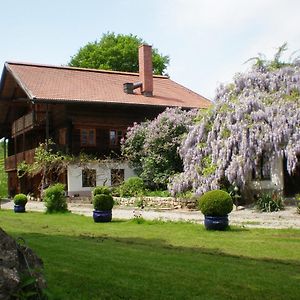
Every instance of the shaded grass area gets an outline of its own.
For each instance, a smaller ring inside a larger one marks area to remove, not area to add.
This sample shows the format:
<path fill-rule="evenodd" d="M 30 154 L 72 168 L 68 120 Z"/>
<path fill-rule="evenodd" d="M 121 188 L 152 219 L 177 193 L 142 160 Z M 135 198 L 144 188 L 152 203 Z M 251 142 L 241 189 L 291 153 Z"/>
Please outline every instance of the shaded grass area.
<path fill-rule="evenodd" d="M 300 230 L 274 230 L 234 228 L 224 232 L 207 231 L 200 225 L 188 223 L 155 222 L 117 221 L 106 224 L 94 224 L 91 218 L 69 214 L 65 215 L 49 215 L 38 213 L 15 214 L 9 211 L 0 211 L 1 227 L 14 236 L 22 236 L 44 261 L 46 275 L 50 291 L 60 299 L 264 299 L 298 299 L 300 291 Z"/>

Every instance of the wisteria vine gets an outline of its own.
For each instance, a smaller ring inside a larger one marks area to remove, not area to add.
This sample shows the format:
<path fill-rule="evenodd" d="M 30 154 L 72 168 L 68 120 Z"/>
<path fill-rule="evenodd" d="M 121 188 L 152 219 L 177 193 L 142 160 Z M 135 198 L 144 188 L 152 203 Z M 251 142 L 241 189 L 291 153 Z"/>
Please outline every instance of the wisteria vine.
<path fill-rule="evenodd" d="M 257 167 L 259 159 L 263 152 L 273 159 L 286 157 L 288 173 L 292 173 L 295 169 L 297 164 L 297 156 L 300 152 L 300 68 L 298 63 L 293 63 L 277 69 L 270 69 L 262 67 L 254 67 L 248 72 L 236 75 L 233 83 L 226 86 L 222 85 L 218 88 L 215 99 L 215 103 L 208 111 L 200 113 L 198 122 L 193 126 L 180 148 L 180 154 L 183 160 L 184 171 L 172 178 L 169 189 L 174 194 L 188 190 L 191 190 L 197 194 L 202 194 L 206 191 L 219 188 L 221 181 L 225 178 L 232 184 L 242 189 L 246 187 L 253 169 Z"/>

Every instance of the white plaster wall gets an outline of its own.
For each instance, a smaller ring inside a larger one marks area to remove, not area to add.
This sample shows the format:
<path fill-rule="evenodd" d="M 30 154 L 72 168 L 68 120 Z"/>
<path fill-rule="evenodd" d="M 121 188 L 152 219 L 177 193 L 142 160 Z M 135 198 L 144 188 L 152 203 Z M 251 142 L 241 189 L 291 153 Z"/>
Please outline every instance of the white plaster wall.
<path fill-rule="evenodd" d="M 111 183 L 111 169 L 124 169 L 124 178 L 125 180 L 131 177 L 137 176 L 133 170 L 129 167 L 127 162 L 119 162 L 115 162 L 103 163 L 91 163 L 86 165 L 85 167 L 91 169 L 96 169 L 96 185 L 99 186 L 104 184 L 110 187 Z M 75 164 L 68 166 L 67 174 L 68 186 L 68 195 L 71 196 L 77 195 L 82 196 L 89 196 L 94 187 L 82 187 L 82 171 L 84 167 Z"/>
<path fill-rule="evenodd" d="M 271 165 L 271 180 L 251 181 L 250 183 L 250 187 L 255 190 L 276 190 L 283 191 L 284 185 L 283 164 L 282 158 L 276 158 L 272 160 Z"/>

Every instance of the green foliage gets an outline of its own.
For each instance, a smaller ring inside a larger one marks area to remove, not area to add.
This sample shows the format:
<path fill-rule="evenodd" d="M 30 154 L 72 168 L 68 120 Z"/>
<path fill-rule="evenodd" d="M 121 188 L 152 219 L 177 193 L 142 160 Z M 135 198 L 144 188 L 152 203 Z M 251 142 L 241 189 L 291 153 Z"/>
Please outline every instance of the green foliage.
<path fill-rule="evenodd" d="M 36 282 L 37 278 L 28 274 L 21 274 L 20 282 L 16 290 L 13 294 L 11 299 L 18 299 L 22 300 L 29 299 L 35 300 L 33 299 L 46 300 L 51 299 L 53 298 L 49 298 L 50 294 L 46 289 L 42 290 L 39 290 L 36 285 Z"/>
<path fill-rule="evenodd" d="M 259 55 L 251 58 L 246 61 L 246 63 L 250 61 L 255 61 L 254 65 L 252 65 L 256 68 L 261 69 L 265 69 L 269 71 L 270 71 L 282 68 L 282 67 L 290 65 L 292 63 L 286 63 L 288 62 L 281 61 L 282 55 L 288 48 L 287 47 L 287 42 L 285 42 L 279 47 L 278 48 L 274 56 L 271 60 L 266 59 L 265 55 L 261 53 L 257 54 Z"/>
<path fill-rule="evenodd" d="M 114 203 L 113 197 L 109 194 L 97 194 L 93 197 L 93 201 L 94 209 L 97 210 L 104 211 L 113 209 Z"/>
<path fill-rule="evenodd" d="M 132 72 L 138 72 L 139 68 L 138 63 L 138 46 L 146 43 L 140 38 L 131 34 L 127 35 L 117 34 L 109 32 L 103 35 L 99 41 L 91 42 L 79 49 L 79 51 L 75 55 L 71 57 L 71 61 L 69 62 L 69 66 L 78 67 L 109 70 Z M 153 48 L 152 51 L 153 68 L 154 74 L 158 74 L 162 75 L 166 69 L 169 62 L 169 57 L 159 54 L 157 49 Z"/>
<path fill-rule="evenodd" d="M 152 190 L 154 191 L 149 190 L 145 190 L 145 194 L 144 192 L 143 196 L 156 197 L 170 197 L 171 195 L 169 191 L 167 190 Z"/>
<path fill-rule="evenodd" d="M 19 194 L 17 194 L 15 195 L 13 201 L 14 199 L 14 204 L 17 205 L 26 205 L 26 204 L 28 200 L 26 195 L 21 193 Z"/>
<path fill-rule="evenodd" d="M 138 177 L 133 177 L 129 178 L 121 184 L 118 188 L 119 195 L 122 197 L 134 197 L 139 196 L 145 194 L 145 188 L 144 184 L 143 179 L 142 179 Z"/>
<path fill-rule="evenodd" d="M 34 162 L 31 164 L 26 164 L 25 162 L 21 162 L 18 166 L 18 172 L 19 178 L 26 174 L 33 176 L 37 174 L 41 173 L 45 176 L 50 173 L 55 171 L 60 172 L 66 169 L 66 157 L 60 153 L 53 151 L 55 144 L 52 140 L 49 140 L 44 143 L 40 143 L 38 147 L 35 150 Z"/>
<path fill-rule="evenodd" d="M 256 203 L 256 207 L 259 211 L 264 212 L 272 212 L 282 210 L 284 207 L 283 202 L 281 197 L 273 193 L 264 193 L 260 195 L 259 195 L 257 200 Z"/>
<path fill-rule="evenodd" d="M 212 158 L 211 156 L 207 156 L 202 159 L 202 168 L 200 168 L 201 172 L 199 173 L 205 177 L 210 175 L 214 173 L 217 168 L 217 165 L 212 163 Z"/>
<path fill-rule="evenodd" d="M 66 170 L 69 161 L 69 157 L 53 150 L 55 143 L 50 139 L 45 141 L 45 143 L 40 143 L 38 147 L 35 150 L 34 162 L 32 164 L 28 164 L 25 162 L 21 162 L 17 167 L 17 173 L 19 178 L 25 175 L 32 176 L 39 174 L 41 174 L 41 178 L 39 186 L 40 190 L 40 193 L 42 193 L 43 184 L 48 180 L 51 184 L 51 178 L 50 174 L 60 174 Z"/>
<path fill-rule="evenodd" d="M 60 183 L 58 183 L 49 187 L 44 191 L 43 196 L 43 201 L 45 202 L 46 210 L 47 213 L 56 213 L 61 212 L 63 213 L 68 211 L 67 206 L 66 198 L 64 189 L 64 185 Z"/>
<path fill-rule="evenodd" d="M 184 136 L 188 131 L 194 120 L 197 114 L 197 110 L 186 111 L 179 108 L 167 108 L 164 112 L 160 114 L 152 121 L 143 122 L 139 124 L 135 124 L 127 130 L 126 138 L 122 143 L 122 154 L 129 162 L 131 167 L 133 167 L 137 175 L 143 179 L 146 187 L 152 190 L 166 189 L 170 178 L 175 174 L 183 170 L 182 161 L 178 153 L 178 149 Z"/>
<path fill-rule="evenodd" d="M 99 194 L 103 194 L 110 195 L 111 193 L 111 191 L 109 187 L 107 186 L 98 186 L 94 188 L 93 192 L 93 196 L 95 196 Z"/>
<path fill-rule="evenodd" d="M 231 212 L 233 208 L 233 202 L 231 196 L 226 192 L 222 190 L 212 190 L 214 191 L 209 191 L 204 194 L 199 198 L 198 202 L 199 208 L 204 215 L 211 216 L 224 216 Z"/>

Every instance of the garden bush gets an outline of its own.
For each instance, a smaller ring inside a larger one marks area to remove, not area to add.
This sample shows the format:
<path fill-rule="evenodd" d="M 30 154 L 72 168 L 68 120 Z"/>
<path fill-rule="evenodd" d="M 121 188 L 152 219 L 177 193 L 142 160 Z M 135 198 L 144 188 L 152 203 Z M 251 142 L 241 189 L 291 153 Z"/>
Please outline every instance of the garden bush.
<path fill-rule="evenodd" d="M 104 211 L 113 209 L 114 203 L 113 197 L 109 194 L 97 194 L 93 197 L 93 202 L 94 208 L 95 210 Z"/>
<path fill-rule="evenodd" d="M 233 202 L 231 196 L 226 192 L 222 190 L 212 190 L 214 191 L 209 191 L 202 195 L 198 200 L 198 202 L 199 208 L 204 215 L 209 216 L 224 216 L 231 212 L 233 208 Z"/>
<path fill-rule="evenodd" d="M 274 194 L 270 193 L 265 193 L 258 196 L 258 200 L 256 202 L 256 207 L 259 211 L 264 212 L 270 212 L 282 210 L 284 207 L 282 200 L 282 198 Z"/>
<path fill-rule="evenodd" d="M 138 177 L 133 177 L 129 178 L 120 185 L 117 190 L 118 190 L 119 195 L 122 197 L 134 197 L 142 195 L 144 195 L 145 191 L 145 187 L 144 184 L 143 179 L 142 179 Z"/>
<path fill-rule="evenodd" d="M 111 191 L 109 187 L 105 186 L 97 186 L 93 191 L 93 196 L 95 196 L 99 194 L 103 194 L 110 195 L 111 193 Z"/>
<path fill-rule="evenodd" d="M 17 205 L 26 205 L 26 204 L 28 200 L 26 195 L 21 193 L 19 194 L 17 194 L 15 195 L 13 201 L 14 199 L 14 204 Z"/>
<path fill-rule="evenodd" d="M 128 128 L 125 139 L 121 142 L 122 155 L 128 160 L 130 165 L 135 171 L 137 175 L 143 179 L 146 186 L 150 189 L 166 189 L 170 177 L 179 172 L 183 172 L 182 160 L 179 155 L 178 150 L 184 135 L 189 131 L 189 128 L 193 123 L 198 111 L 194 110 L 185 111 L 180 108 L 168 108 L 151 121 L 146 121 L 139 124 L 135 123 L 133 126 Z"/>
<path fill-rule="evenodd" d="M 46 210 L 47 213 L 66 212 L 68 211 L 67 206 L 66 198 L 64 189 L 64 185 L 60 183 L 59 183 L 52 185 L 45 190 L 43 194 L 43 201 L 45 202 Z"/>

